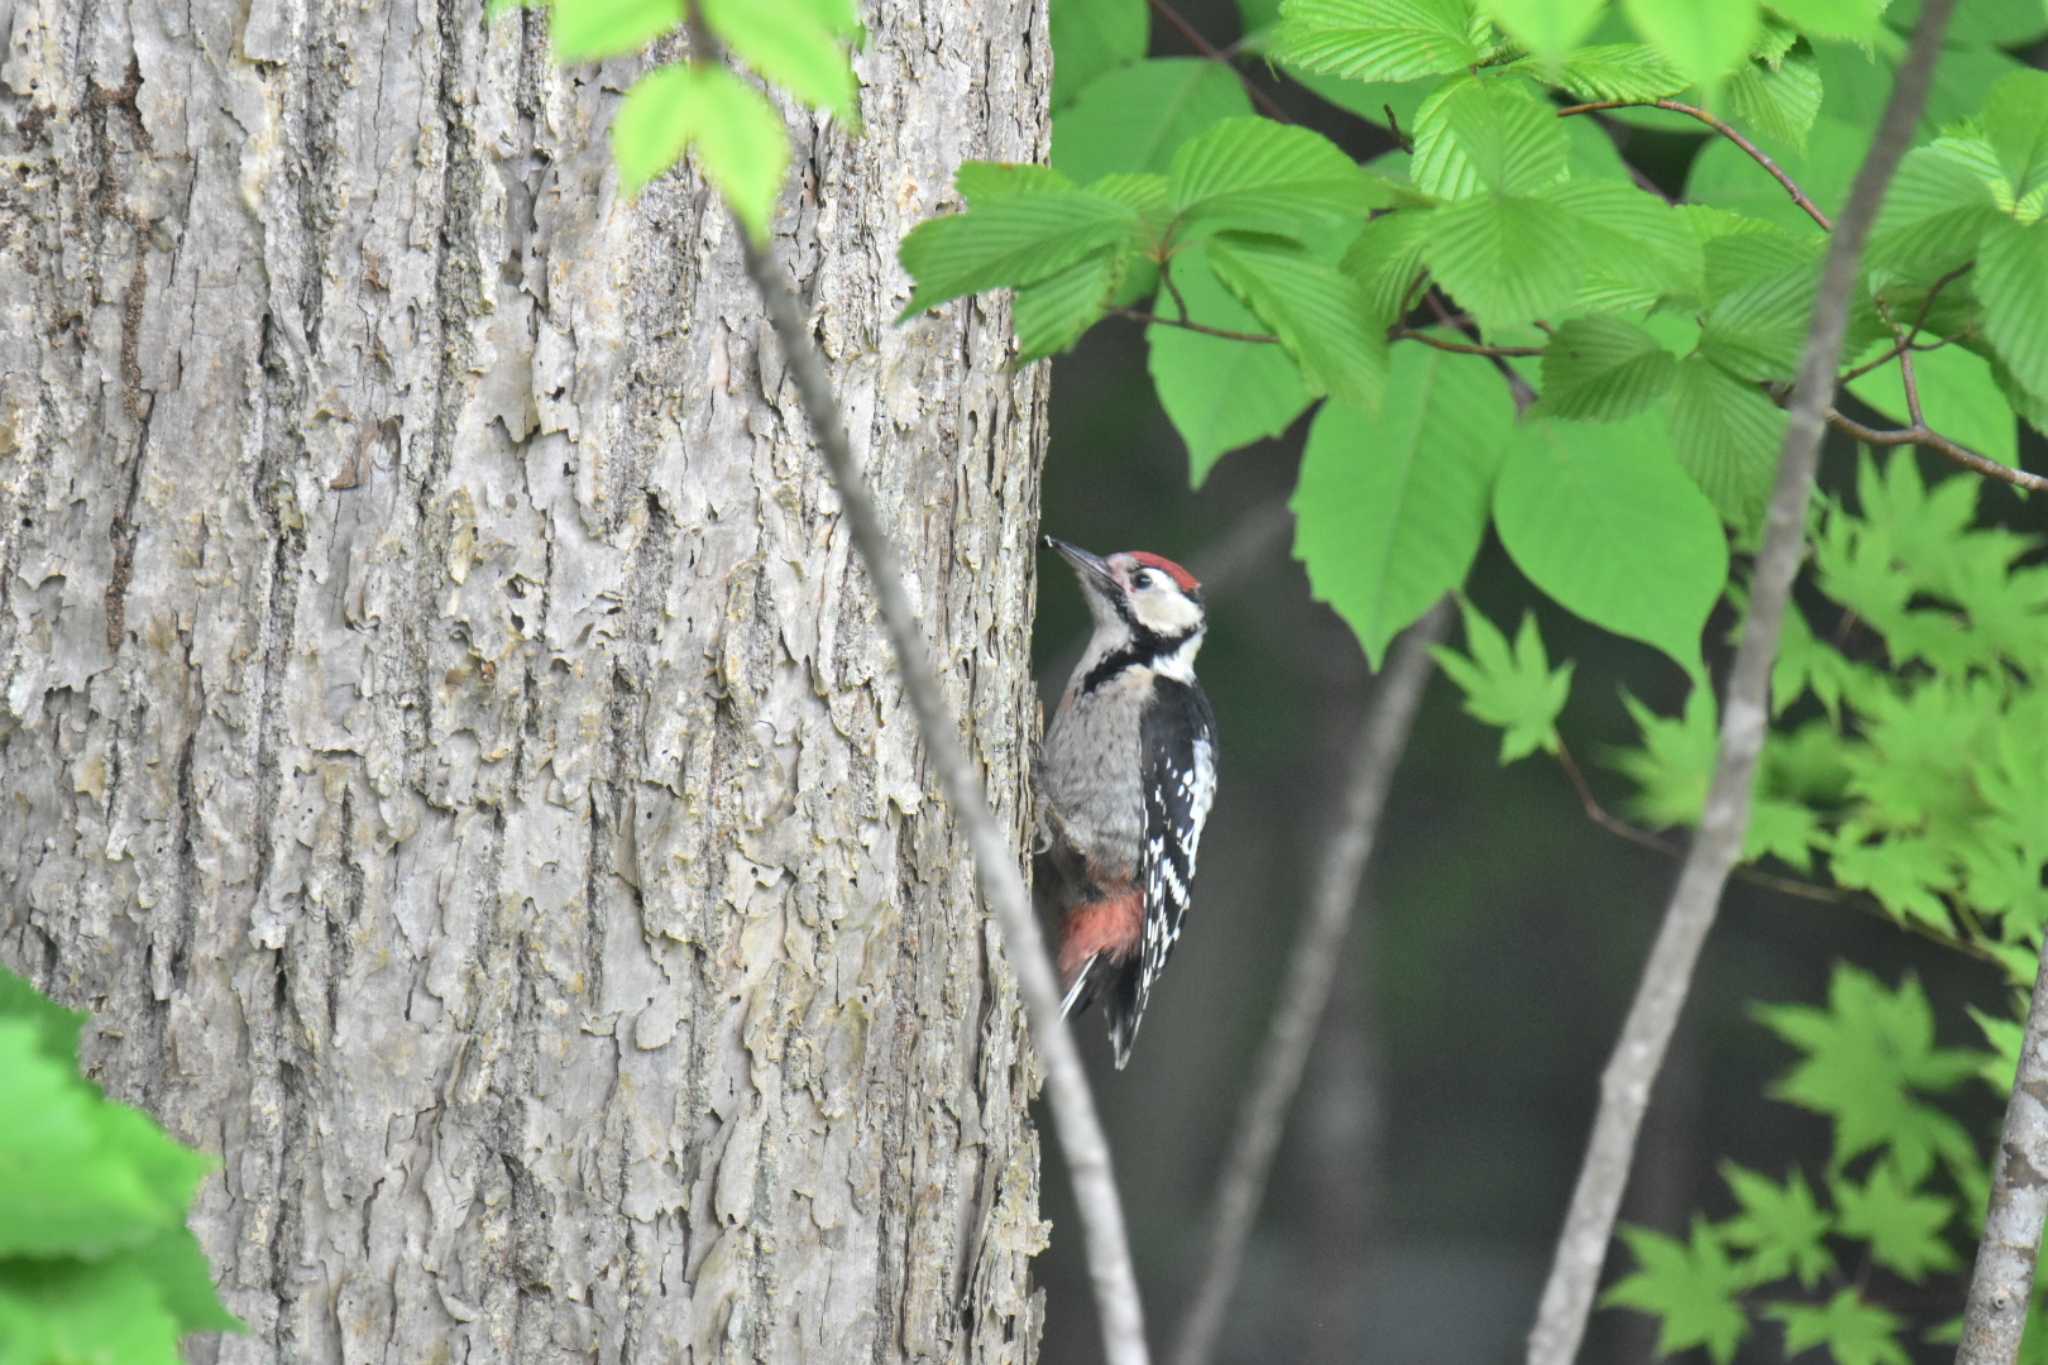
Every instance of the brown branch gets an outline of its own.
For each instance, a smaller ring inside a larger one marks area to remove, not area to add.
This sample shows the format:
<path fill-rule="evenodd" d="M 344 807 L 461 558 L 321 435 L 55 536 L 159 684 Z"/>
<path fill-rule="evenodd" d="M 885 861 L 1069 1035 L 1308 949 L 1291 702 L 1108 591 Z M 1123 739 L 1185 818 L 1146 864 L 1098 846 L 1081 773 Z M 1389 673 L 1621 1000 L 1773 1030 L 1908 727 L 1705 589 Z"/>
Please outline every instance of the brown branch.
<path fill-rule="evenodd" d="M 1111 310 L 1114 315 L 1146 325 L 1158 325 L 1172 327 L 1222 339 L 1261 344 L 1278 344 L 1279 338 L 1273 335 L 1242 332 L 1213 327 L 1186 319 L 1172 319 L 1149 311 L 1132 308 L 1118 308 Z"/>
<path fill-rule="evenodd" d="M 1622 100 L 1594 101 L 1559 109 L 1557 116 L 1561 118 L 1628 107 L 1652 107 L 1685 115 L 1699 121 L 1731 141 L 1765 169 L 1786 191 L 1794 203 L 1804 211 L 1824 230 L 1832 230 L 1832 223 L 1820 208 L 1773 158 L 1731 125 L 1705 109 L 1670 99 L 1642 100 Z"/>
<path fill-rule="evenodd" d="M 1885 190 L 1912 140 L 1954 0 L 1925 0 L 1908 54 L 1900 66 L 1874 142 L 1855 178 L 1840 226 L 1830 236 L 1753 577 L 1750 609 L 1727 685 L 1715 771 L 1703 814 L 1600 1087 L 1599 1106 L 1529 1341 L 1528 1365 L 1572 1365 L 1583 1339 L 1653 1083 L 1662 1065 L 1727 880 L 1739 860 L 1750 818 L 1751 796 L 1768 723 L 1769 686 L 1793 582 L 1805 548 L 1805 523 L 1861 253 Z"/>
<path fill-rule="evenodd" d="M 1934 347 L 1919 348 L 1913 345 L 1930 312 L 1933 302 L 1940 291 L 1969 271 L 1973 263 L 1967 262 L 1937 279 L 1929 288 L 1904 339 L 1880 356 L 1841 375 L 1840 382 L 1845 384 L 1880 367 L 1891 360 L 1912 349 L 1934 349 L 1947 344 L 1946 338 Z"/>
<path fill-rule="evenodd" d="M 1166 0 L 1149 0 L 1151 7 L 1186 39 L 1202 57 L 1222 65 L 1236 76 L 1251 99 L 1269 118 L 1282 123 L 1294 122 L 1270 96 L 1256 85 L 1249 76 L 1232 62 L 1230 56 L 1210 42 Z"/>
<path fill-rule="evenodd" d="M 1299 930 L 1265 1042 L 1251 1072 L 1252 1084 L 1241 1104 L 1218 1188 L 1207 1258 L 1173 1357 L 1176 1365 L 1205 1365 L 1212 1356 L 1286 1118 L 1299 1085 L 1319 1020 L 1325 1013 L 1366 864 L 1371 856 L 1392 781 L 1409 737 L 1430 670 L 1429 647 L 1442 638 L 1449 613 L 1441 603 L 1405 634 L 1382 678 L 1356 754 L 1348 759 L 1349 778 L 1337 827 L 1325 844 L 1307 917 Z"/>
<path fill-rule="evenodd" d="M 2048 478 L 1994 461 L 1923 424 L 1890 430 L 1871 428 L 1832 409 L 1825 414 L 1827 422 L 1842 432 L 1871 445 L 1885 447 L 1920 445 L 1936 451 L 1952 461 L 1981 475 L 2030 491 L 2048 491 Z"/>
<path fill-rule="evenodd" d="M 1972 1275 L 1956 1365 L 2010 1365 L 2017 1360 L 2033 1296 L 2036 1264 L 2044 1225 L 2048 1218 L 2048 1133 L 2048 955 L 2038 969 L 2015 1077 L 2002 1127 L 1984 1231 Z"/>
<path fill-rule="evenodd" d="M 1426 331 L 1396 325 L 1388 331 L 1388 341 L 1413 340 L 1439 350 L 1453 353 L 1491 357 L 1530 357 L 1543 355 L 1546 348 L 1521 346 L 1498 346 L 1479 343 L 1461 343 L 1444 340 Z"/>

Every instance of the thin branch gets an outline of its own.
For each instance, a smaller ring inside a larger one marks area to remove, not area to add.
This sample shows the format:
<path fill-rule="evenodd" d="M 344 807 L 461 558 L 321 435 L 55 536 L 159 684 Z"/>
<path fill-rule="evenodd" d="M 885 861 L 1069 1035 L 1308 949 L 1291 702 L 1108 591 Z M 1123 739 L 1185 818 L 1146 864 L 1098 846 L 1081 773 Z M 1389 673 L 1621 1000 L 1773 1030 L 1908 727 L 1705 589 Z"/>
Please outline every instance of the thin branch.
<path fill-rule="evenodd" d="M 1827 422 L 1844 433 L 1871 445 L 1885 447 L 1920 445 L 1936 451 L 1952 461 L 1981 475 L 2030 491 L 2048 491 L 2048 478 L 1995 461 L 1923 424 L 1897 429 L 1873 429 L 1830 408 L 1826 415 Z"/>
<path fill-rule="evenodd" d="M 1070 1171 L 1083 1226 L 1107 1359 L 1115 1365 L 1145 1365 L 1148 1360 L 1140 1300 L 1108 1149 L 1073 1038 L 1061 1018 L 1056 980 L 1020 871 L 1019 849 L 992 816 L 980 776 L 961 743 L 960 729 L 942 694 L 918 620 L 903 585 L 894 547 L 881 525 L 867 483 L 854 457 L 822 358 L 772 260 L 741 230 L 746 267 L 762 299 L 842 504 L 845 519 L 867 572 L 928 757 L 972 850 L 983 896 L 1000 928 L 1044 1069 L 1054 1125 Z"/>
<path fill-rule="evenodd" d="M 1840 382 L 1845 384 L 1880 367 L 1910 350 L 1937 348 L 1915 346 L 1914 342 L 1929 316 L 1933 302 L 1942 289 L 1959 278 L 1971 269 L 1973 263 L 1967 262 L 1940 277 L 1929 287 L 1906 335 L 1898 344 L 1874 359 L 1850 370 L 1840 376 Z M 1945 340 L 1936 346 L 1948 344 Z"/>
<path fill-rule="evenodd" d="M 1114 315 L 1146 325 L 1159 325 L 1172 327 L 1222 339 L 1261 344 L 1278 344 L 1279 338 L 1271 335 L 1243 332 L 1213 327 L 1186 319 L 1175 319 L 1144 310 L 1132 308 L 1118 308 L 1111 310 Z"/>
<path fill-rule="evenodd" d="M 1171 273 L 1171 260 L 1160 262 L 1160 277 L 1176 307 L 1180 324 L 1185 324 L 1191 322 L 1191 313 L 1181 292 Z"/>
<path fill-rule="evenodd" d="M 1524 346 L 1499 346 L 1480 343 L 1463 343 L 1447 341 L 1426 331 L 1402 326 L 1395 326 L 1388 331 L 1388 341 L 1412 340 L 1442 351 L 1497 358 L 1506 357 L 1532 357 L 1545 355 L 1545 348 Z"/>
<path fill-rule="evenodd" d="M 1840 225 L 1831 234 L 1753 577 L 1750 612 L 1728 681 L 1715 771 L 1699 831 L 1692 843 L 1613 1054 L 1603 1074 L 1599 1107 L 1530 1338 L 1528 1365 L 1571 1365 L 1583 1340 L 1650 1093 L 1673 1033 L 1726 882 L 1740 855 L 1750 816 L 1751 794 L 1768 723 L 1769 684 L 1792 584 L 1804 551 L 1806 517 L 1861 253 L 1887 186 L 1912 139 L 1954 0 L 1926 0 L 1907 56 L 1898 73 L 1874 142 L 1856 176 Z"/>
<path fill-rule="evenodd" d="M 1794 203 L 1804 211 L 1824 230 L 1832 230 L 1832 224 L 1828 217 L 1792 178 L 1764 151 L 1734 127 L 1705 109 L 1670 99 L 1650 100 L 1605 100 L 1566 107 L 1558 111 L 1557 117 L 1567 117 L 1628 107 L 1652 107 L 1685 115 L 1699 121 L 1731 141 L 1765 169 L 1786 191 Z"/>
<path fill-rule="evenodd" d="M 1326 841 L 1306 920 L 1298 934 L 1265 1042 L 1251 1074 L 1255 1078 L 1241 1105 L 1218 1189 L 1207 1258 L 1173 1357 L 1176 1365 L 1204 1365 L 1211 1358 L 1278 1144 L 1337 971 L 1365 866 L 1371 855 L 1391 784 L 1409 737 L 1430 670 L 1429 647 L 1442 638 L 1449 613 L 1441 603 L 1405 634 L 1382 678 L 1356 754 L 1348 762 L 1350 775 L 1337 828 Z"/>
<path fill-rule="evenodd" d="M 1201 56 L 1221 65 L 1235 74 L 1251 99 L 1267 116 L 1281 123 L 1294 122 L 1270 96 L 1256 85 L 1245 72 L 1235 66 L 1229 55 L 1210 42 L 1166 0 L 1149 0 L 1151 7 L 1186 39 Z"/>
<path fill-rule="evenodd" d="M 2044 955 L 2033 991 L 2016 1076 L 2003 1123 L 1984 1231 L 1973 1271 L 1956 1365 L 2013 1365 L 2018 1356 L 2032 1298 L 2038 1252 L 2048 1211 L 2048 955 Z"/>

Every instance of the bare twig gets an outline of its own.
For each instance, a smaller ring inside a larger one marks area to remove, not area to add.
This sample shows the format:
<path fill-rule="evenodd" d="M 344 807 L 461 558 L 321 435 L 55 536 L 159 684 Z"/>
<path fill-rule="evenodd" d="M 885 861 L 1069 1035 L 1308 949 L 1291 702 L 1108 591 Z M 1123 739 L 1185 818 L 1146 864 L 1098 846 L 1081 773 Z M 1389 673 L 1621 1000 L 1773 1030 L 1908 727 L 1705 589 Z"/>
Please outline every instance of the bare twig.
<path fill-rule="evenodd" d="M 1299 932 L 1264 1045 L 1253 1069 L 1253 1086 L 1241 1105 L 1220 1183 L 1206 1263 L 1174 1353 L 1175 1365 L 1204 1365 L 1211 1358 L 1281 1133 L 1329 994 L 1387 796 L 1411 731 L 1430 668 L 1428 648 L 1442 638 L 1449 612 L 1441 603 L 1405 634 L 1382 678 L 1356 754 L 1352 756 L 1340 823 L 1326 843 L 1306 921 Z"/>
<path fill-rule="evenodd" d="M 741 231 L 748 273 L 759 292 L 842 503 L 843 513 L 868 576 L 929 758 L 972 849 L 982 893 L 999 925 L 1044 1067 L 1054 1125 L 1074 1183 L 1108 1360 L 1118 1365 L 1146 1365 L 1148 1358 L 1140 1301 L 1109 1152 L 1076 1047 L 1060 1013 L 1056 979 L 1020 871 L 1020 851 L 995 820 L 937 680 L 922 632 L 903 585 L 894 548 L 882 528 L 864 477 L 854 457 L 828 375 L 792 295 L 769 257 Z"/>
<path fill-rule="evenodd" d="M 1271 335 L 1228 330 L 1198 323 L 1185 318 L 1175 319 L 1144 310 L 1132 308 L 1119 308 L 1112 310 L 1116 316 L 1147 325 L 1159 325 L 1172 327 L 1222 339 L 1259 344 L 1278 344 L 1279 338 Z"/>
<path fill-rule="evenodd" d="M 1935 349 L 1917 347 L 1914 342 L 1925 323 L 1935 299 L 1944 288 L 1970 270 L 1973 263 L 1967 262 L 1940 277 L 1930 286 L 1905 336 L 1893 347 L 1872 360 L 1847 371 L 1839 379 L 1845 384 L 1880 367 L 1910 350 L 1921 349 Z"/>
<path fill-rule="evenodd" d="M 1871 445 L 1885 447 L 1920 445 L 1936 451 L 1953 462 L 1984 476 L 2030 491 L 2048 491 L 2048 478 L 1995 461 L 1923 424 L 1888 430 L 1869 427 L 1831 409 L 1826 414 L 1827 422 L 1844 433 Z"/>
<path fill-rule="evenodd" d="M 1502 346 L 1479 343 L 1463 343 L 1444 340 L 1426 331 L 1397 325 L 1389 330 L 1387 336 L 1389 341 L 1413 340 L 1438 350 L 1454 353 L 1498 358 L 1503 357 L 1535 357 L 1545 355 L 1545 348 L 1525 346 Z"/>
<path fill-rule="evenodd" d="M 1994 1170 L 1984 1233 L 1973 1271 L 1956 1365 L 2012 1365 L 2017 1360 L 2033 1294 L 2037 1258 L 2048 1209 L 2048 956 L 2044 956 L 2037 975 Z"/>
<path fill-rule="evenodd" d="M 1831 233 L 1753 579 L 1749 615 L 1731 672 L 1722 719 L 1720 750 L 1706 807 L 1613 1055 L 1602 1077 L 1600 1105 L 1529 1342 L 1528 1365 L 1569 1365 L 1576 1357 L 1591 1309 L 1653 1082 L 1662 1063 L 1730 872 L 1739 858 L 1750 815 L 1751 792 L 1768 723 L 1769 683 L 1791 587 L 1803 554 L 1805 521 L 1859 260 L 1886 187 L 1910 143 L 1955 0 L 1926 0 L 1907 57 L 1900 67 L 1877 134 L 1855 180 L 1839 226 Z"/>
<path fill-rule="evenodd" d="M 1824 230 L 1831 230 L 1832 224 L 1828 217 L 1791 177 L 1764 151 L 1734 127 L 1705 109 L 1670 99 L 1650 100 L 1605 100 L 1566 107 L 1558 111 L 1557 117 L 1567 117 L 1628 107 L 1652 107 L 1692 117 L 1728 139 L 1753 159 L 1783 187 L 1796 205 L 1804 211 Z"/>
<path fill-rule="evenodd" d="M 1236 76 L 1251 99 L 1267 117 L 1282 123 L 1294 122 L 1277 103 L 1232 62 L 1231 55 L 1216 47 L 1166 0 L 1149 0 L 1151 7 L 1186 39 L 1199 55 L 1228 69 Z"/>

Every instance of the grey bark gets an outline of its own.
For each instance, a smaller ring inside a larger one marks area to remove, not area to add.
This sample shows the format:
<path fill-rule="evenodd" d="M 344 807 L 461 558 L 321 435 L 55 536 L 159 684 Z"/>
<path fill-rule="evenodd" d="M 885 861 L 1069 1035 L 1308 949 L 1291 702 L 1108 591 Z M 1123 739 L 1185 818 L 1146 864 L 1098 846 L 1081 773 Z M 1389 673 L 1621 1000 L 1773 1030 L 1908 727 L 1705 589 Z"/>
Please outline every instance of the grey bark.
<path fill-rule="evenodd" d="M 1641 1124 L 1728 878 L 1739 859 L 1750 820 L 1752 791 L 1769 720 L 1769 686 L 1791 588 L 1804 553 L 1806 520 L 1862 251 L 1887 187 L 1912 141 L 1955 0 L 1926 0 L 1872 143 L 1829 238 L 1797 381 L 1788 404 L 1788 423 L 1752 580 L 1748 615 L 1726 687 L 1715 770 L 1698 831 L 1682 867 L 1619 1038 L 1602 1074 L 1599 1104 L 1529 1339 L 1527 1365 L 1568 1365 L 1577 1358 L 1632 1163 Z"/>
<path fill-rule="evenodd" d="M 0 957 L 99 1021 L 86 1046 L 93 1075 L 226 1163 L 202 1190 L 193 1223 L 250 1335 L 196 1347 L 199 1360 L 1029 1360 L 1039 1325 L 1025 1267 L 1045 1238 L 1026 1100 L 1036 1084 L 1011 975 L 976 896 L 965 845 L 935 790 L 864 580 L 721 209 L 686 176 L 627 202 L 609 171 L 605 127 L 638 62 L 555 71 L 536 14 L 485 26 L 470 0 L 362 10 L 318 0 L 198 0 L 190 7 L 41 0 L 0 7 L 0 896 Z M 1045 370 L 1009 373 L 1007 317 L 968 303 L 900 329 L 899 235 L 940 205 L 963 158 L 1042 159 L 1049 56 L 1039 7 L 1003 3 L 870 9 L 861 139 L 796 117 L 796 176 L 777 223 L 943 677 L 1004 825 L 1022 847 L 1026 750 L 1035 730 L 1027 662 Z"/>
<path fill-rule="evenodd" d="M 2031 1305 L 2044 1223 L 2048 1223 L 2048 955 L 2037 969 L 2015 1080 L 2003 1122 L 1983 1236 L 1975 1258 L 1956 1365 L 2009 1365 L 2018 1360 Z"/>

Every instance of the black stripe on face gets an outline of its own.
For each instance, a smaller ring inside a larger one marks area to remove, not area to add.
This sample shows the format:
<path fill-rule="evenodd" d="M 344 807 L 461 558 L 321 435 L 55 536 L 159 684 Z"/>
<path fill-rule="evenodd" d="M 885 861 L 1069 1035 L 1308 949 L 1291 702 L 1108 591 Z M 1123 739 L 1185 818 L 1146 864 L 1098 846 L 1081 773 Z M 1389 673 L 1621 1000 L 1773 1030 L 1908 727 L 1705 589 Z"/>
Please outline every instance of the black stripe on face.
<path fill-rule="evenodd" d="M 1084 695 L 1111 681 L 1130 667 L 1149 665 L 1174 653 L 1194 635 L 1192 630 L 1170 637 L 1164 637 L 1133 622 L 1134 635 L 1130 643 L 1106 655 L 1084 678 L 1080 690 Z"/>

